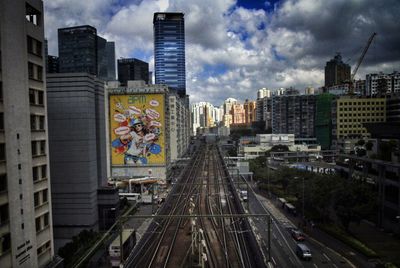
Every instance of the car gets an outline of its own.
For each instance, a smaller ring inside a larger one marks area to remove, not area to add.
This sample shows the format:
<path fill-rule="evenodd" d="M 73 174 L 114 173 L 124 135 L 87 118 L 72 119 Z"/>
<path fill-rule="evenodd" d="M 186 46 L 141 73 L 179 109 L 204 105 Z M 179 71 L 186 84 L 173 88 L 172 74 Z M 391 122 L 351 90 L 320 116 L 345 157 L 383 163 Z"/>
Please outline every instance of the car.
<path fill-rule="evenodd" d="M 297 241 L 304 241 L 305 239 L 305 237 L 303 233 L 296 229 L 295 229 L 291 231 L 291 234 L 293 238 Z"/>
<path fill-rule="evenodd" d="M 300 243 L 296 245 L 296 253 L 298 257 L 304 260 L 311 260 L 312 258 L 311 250 L 304 244 Z"/>

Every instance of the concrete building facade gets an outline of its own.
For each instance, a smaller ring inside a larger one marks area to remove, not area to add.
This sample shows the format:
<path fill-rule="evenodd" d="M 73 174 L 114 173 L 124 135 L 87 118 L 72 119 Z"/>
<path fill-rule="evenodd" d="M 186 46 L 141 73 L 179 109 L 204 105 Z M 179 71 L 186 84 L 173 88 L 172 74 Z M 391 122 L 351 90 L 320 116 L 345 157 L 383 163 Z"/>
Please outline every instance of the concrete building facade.
<path fill-rule="evenodd" d="M 368 123 L 377 123 L 386 121 L 386 102 L 385 98 L 360 98 L 347 96 L 343 96 L 332 102 L 332 144 L 333 148 L 342 150 L 346 153 L 350 152 L 355 142 L 362 138 L 369 138 L 370 136 L 366 128 L 363 124 Z"/>
<path fill-rule="evenodd" d="M 256 121 L 256 102 L 254 101 L 250 101 L 246 99 L 245 103 L 243 105 L 245 113 L 245 123 L 249 125 L 253 122 Z"/>
<path fill-rule="evenodd" d="M 118 80 L 122 86 L 126 86 L 127 85 L 127 81 L 132 80 L 141 80 L 145 81 L 146 84 L 149 84 L 149 65 L 148 63 L 135 58 L 128 58 L 126 59 L 118 59 L 117 64 L 118 62 Z"/>
<path fill-rule="evenodd" d="M 340 54 L 336 54 L 334 58 L 327 62 L 325 68 L 325 87 L 328 87 L 342 84 L 346 82 L 346 81 L 350 81 L 351 70 L 350 66 L 342 61 L 342 58 Z"/>
<path fill-rule="evenodd" d="M 245 110 L 243 104 L 242 104 L 237 103 L 232 105 L 230 113 L 232 116 L 232 124 L 244 124 L 246 123 L 245 114 Z"/>
<path fill-rule="evenodd" d="M 316 95 L 281 95 L 277 96 L 273 96 L 271 102 L 272 134 L 287 133 L 291 133 L 300 138 L 306 138 L 315 137 L 315 125 L 316 103 Z"/>
<path fill-rule="evenodd" d="M 400 93 L 400 73 L 396 71 L 390 74 L 381 73 L 367 74 L 366 77 L 366 96 L 382 96 L 393 93 L 396 94 Z"/>
<path fill-rule="evenodd" d="M 50 151 L 51 155 L 52 195 L 54 223 L 54 233 L 56 248 L 62 246 L 81 231 L 87 229 L 98 230 L 98 214 L 97 189 L 107 184 L 106 163 L 105 117 L 104 98 L 104 82 L 93 75 L 85 73 L 61 73 L 57 74 L 48 74 L 47 82 L 48 94 L 49 128 Z"/>
<path fill-rule="evenodd" d="M 188 122 L 190 122 L 190 112 L 187 108 L 185 100 L 177 95 L 172 93 L 169 96 L 169 104 L 170 140 L 170 153 L 171 161 L 174 161 L 181 157 L 185 154 L 190 142 L 190 131 Z"/>
<path fill-rule="evenodd" d="M 54 256 L 53 235 L 50 193 L 50 182 L 48 142 L 46 89 L 43 14 L 43 2 L 39 0 L 13 1 L 4 0 L 0 2 L 0 119 L 0 267 L 43 267 L 49 264 Z"/>

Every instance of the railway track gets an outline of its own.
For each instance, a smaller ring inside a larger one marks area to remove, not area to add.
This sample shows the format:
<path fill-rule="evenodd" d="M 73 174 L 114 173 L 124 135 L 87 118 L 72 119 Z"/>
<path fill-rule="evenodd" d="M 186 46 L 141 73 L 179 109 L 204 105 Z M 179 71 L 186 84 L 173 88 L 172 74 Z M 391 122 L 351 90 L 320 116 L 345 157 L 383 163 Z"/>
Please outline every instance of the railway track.
<path fill-rule="evenodd" d="M 247 222 L 245 218 L 224 217 L 201 217 L 201 215 L 221 215 L 244 214 L 231 178 L 224 167 L 222 158 L 216 146 L 204 145 L 197 152 L 183 172 L 180 180 L 173 188 L 166 201 L 159 211 L 159 215 L 187 215 L 194 214 L 200 216 L 195 218 L 183 217 L 169 217 L 154 219 L 148 230 L 129 257 L 125 264 L 126 267 L 193 267 L 202 264 L 206 267 L 214 268 L 219 267 L 260 267 L 260 263 L 256 263 L 250 254 L 251 249 L 248 245 L 248 237 L 251 231 L 248 225 L 242 223 Z"/>

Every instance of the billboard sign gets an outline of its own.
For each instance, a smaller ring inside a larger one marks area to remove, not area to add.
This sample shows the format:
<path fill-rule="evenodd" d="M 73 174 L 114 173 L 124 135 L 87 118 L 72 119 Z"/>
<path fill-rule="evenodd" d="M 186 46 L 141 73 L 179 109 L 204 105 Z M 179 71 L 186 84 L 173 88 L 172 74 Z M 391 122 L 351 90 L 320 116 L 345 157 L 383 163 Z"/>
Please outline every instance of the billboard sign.
<path fill-rule="evenodd" d="M 132 94 L 130 95 L 110 95 L 109 99 L 109 103 L 111 150 L 111 165 L 133 165 L 137 166 L 150 165 L 160 165 L 165 164 L 165 141 L 164 94 Z"/>

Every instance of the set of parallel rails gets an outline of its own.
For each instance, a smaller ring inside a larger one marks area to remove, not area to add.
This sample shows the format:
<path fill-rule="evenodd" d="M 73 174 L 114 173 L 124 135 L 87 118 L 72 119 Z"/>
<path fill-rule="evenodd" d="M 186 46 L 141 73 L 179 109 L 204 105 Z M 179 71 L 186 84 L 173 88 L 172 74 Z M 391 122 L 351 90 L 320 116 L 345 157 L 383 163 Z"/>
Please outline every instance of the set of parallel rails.
<path fill-rule="evenodd" d="M 227 215 L 244 213 L 239 200 L 232 180 L 224 166 L 221 154 L 215 146 L 201 146 L 186 168 L 178 184 L 174 186 L 166 201 L 159 211 L 159 215 L 190 215 L 189 208 L 191 203 L 195 204 L 194 214 L 203 215 Z M 167 217 L 154 219 L 147 232 L 125 263 L 125 267 L 188 267 L 192 250 L 192 227 L 191 223 L 193 218 Z M 207 261 L 205 265 L 210 268 L 223 267 L 231 268 L 242 267 L 257 267 L 250 255 L 250 250 L 248 246 L 245 233 L 250 231 L 244 222 L 245 218 L 225 217 L 197 217 L 196 224 L 203 229 L 203 236 L 206 246 Z"/>
<path fill-rule="evenodd" d="M 172 250 L 176 241 L 181 225 L 183 221 L 182 218 L 164 218 L 158 221 L 156 221 L 149 227 L 147 236 L 141 240 L 142 243 L 136 247 L 126 262 L 125 266 L 130 267 L 167 267 L 168 263 L 173 251 Z M 194 194 L 195 188 L 193 185 L 196 174 L 201 169 L 197 168 L 204 163 L 204 148 L 200 148 L 193 160 L 186 168 L 182 177 L 182 184 L 176 185 L 173 191 L 171 192 L 162 208 L 160 210 L 160 214 L 177 215 L 187 214 L 188 202 L 189 198 Z"/>
<path fill-rule="evenodd" d="M 234 241 L 235 249 L 235 257 L 239 259 L 240 265 L 242 267 L 255 267 L 256 265 L 251 257 L 251 253 L 244 235 L 245 232 L 252 232 L 243 224 L 246 218 L 223 218 L 225 226 L 229 227 L 227 232 L 230 236 L 230 240 Z M 223 214 L 242 214 L 239 208 L 240 204 L 233 202 L 239 200 L 234 184 L 227 170 L 223 166 L 222 156 L 219 151 L 216 151 L 218 159 L 221 160 L 215 162 L 217 165 L 215 170 L 219 173 L 219 177 L 223 178 L 226 182 L 222 184 L 225 192 L 226 205 L 223 210 Z M 231 260 L 234 257 L 230 257 Z M 230 253 L 233 255 L 233 252 Z"/>

